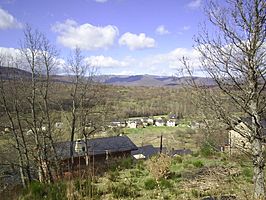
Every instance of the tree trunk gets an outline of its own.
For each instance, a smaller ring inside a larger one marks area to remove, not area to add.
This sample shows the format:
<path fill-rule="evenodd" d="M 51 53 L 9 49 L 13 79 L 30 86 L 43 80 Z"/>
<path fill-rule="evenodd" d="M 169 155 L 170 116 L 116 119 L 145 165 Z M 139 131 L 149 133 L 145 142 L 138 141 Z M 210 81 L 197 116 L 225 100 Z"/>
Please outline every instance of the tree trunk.
<path fill-rule="evenodd" d="M 253 176 L 254 186 L 254 199 L 259 200 L 263 200 L 266 198 L 265 196 L 265 192 L 264 173 L 264 165 L 265 167 L 264 160 L 263 151 L 262 147 L 262 143 L 260 139 L 255 138 L 252 143 L 252 151 L 253 161 L 254 169 L 253 167 L 254 172 Z"/>

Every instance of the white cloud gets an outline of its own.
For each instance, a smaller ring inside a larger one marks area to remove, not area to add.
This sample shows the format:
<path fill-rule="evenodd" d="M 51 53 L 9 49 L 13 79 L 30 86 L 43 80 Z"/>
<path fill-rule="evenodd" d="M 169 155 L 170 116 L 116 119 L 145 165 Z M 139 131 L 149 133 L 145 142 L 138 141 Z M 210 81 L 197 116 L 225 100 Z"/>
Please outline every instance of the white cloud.
<path fill-rule="evenodd" d="M 199 69 L 200 65 L 200 53 L 194 49 L 182 48 L 176 48 L 171 51 L 159 54 L 150 55 L 142 58 L 126 57 L 119 59 L 115 59 L 110 56 L 102 56 L 104 55 L 86 57 L 84 61 L 94 67 L 101 68 L 108 68 L 110 69 L 108 73 L 128 75 L 137 74 L 155 74 L 159 75 L 166 74 L 170 75 L 179 71 L 183 66 L 180 60 L 183 57 L 187 57 L 192 67 L 195 71 Z M 19 50 L 12 48 L 6 48 L 0 47 L 0 53 L 9 53 L 15 57 L 20 55 Z M 57 69 L 58 69 L 57 73 L 61 74 L 65 74 L 65 65 L 66 63 L 64 59 L 56 58 L 58 64 Z M 118 72 L 115 72 L 115 69 L 122 70 Z"/>
<path fill-rule="evenodd" d="M 157 34 L 162 35 L 169 34 L 170 32 L 166 29 L 164 25 L 161 25 L 156 28 L 156 32 Z"/>
<path fill-rule="evenodd" d="M 53 31 L 54 31 L 60 34 L 57 38 L 57 41 L 64 46 L 72 49 L 78 47 L 84 50 L 89 50 L 106 49 L 111 46 L 112 46 L 114 42 L 116 37 L 119 33 L 118 29 L 117 27 L 112 25 L 108 25 L 104 27 L 94 26 L 90 24 L 86 23 L 81 25 L 79 25 L 76 21 L 68 19 L 63 23 L 57 23 L 52 27 Z"/>
<path fill-rule="evenodd" d="M 159 54 L 144 58 L 141 64 L 143 68 L 144 67 L 149 67 L 152 71 L 157 70 L 161 68 L 168 68 L 169 71 L 174 70 L 176 70 L 182 68 L 183 66 L 179 60 L 183 58 L 181 57 L 185 57 L 189 59 L 191 64 L 193 68 L 198 68 L 200 65 L 199 56 L 200 56 L 199 52 L 193 49 L 179 48 L 177 48 L 169 52 L 163 54 Z"/>
<path fill-rule="evenodd" d="M 143 33 L 138 34 L 140 35 L 129 33 L 131 32 L 127 32 L 120 37 L 119 42 L 120 45 L 124 45 L 128 47 L 130 50 L 134 50 L 150 48 L 154 48 L 155 46 L 155 40 L 153 38 L 149 37 L 148 37 Z"/>
<path fill-rule="evenodd" d="M 95 0 L 95 2 L 102 3 L 104 3 L 108 1 L 109 0 Z"/>
<path fill-rule="evenodd" d="M 15 19 L 12 15 L 7 12 L 9 11 L 3 10 L 1 7 L 0 10 L 0 29 L 4 30 L 5 29 L 18 28 L 22 28 L 22 24 Z"/>
<path fill-rule="evenodd" d="M 117 75 L 121 75 L 125 76 L 132 75 L 137 75 L 137 73 L 131 70 L 123 70 L 123 71 L 112 73 L 110 74 Z"/>
<path fill-rule="evenodd" d="M 192 0 L 187 6 L 192 9 L 196 9 L 200 7 L 201 6 L 202 0 Z"/>
<path fill-rule="evenodd" d="M 95 67 L 124 67 L 128 66 L 128 63 L 125 61 L 121 61 L 114 59 L 111 57 L 106 57 L 102 55 L 98 56 L 92 56 L 85 58 L 85 62 L 86 62 L 92 66 Z"/>
<path fill-rule="evenodd" d="M 18 57 L 20 54 L 20 50 L 15 48 L 10 48 L 0 47 L 0 54 L 3 55 L 7 56 Z"/>

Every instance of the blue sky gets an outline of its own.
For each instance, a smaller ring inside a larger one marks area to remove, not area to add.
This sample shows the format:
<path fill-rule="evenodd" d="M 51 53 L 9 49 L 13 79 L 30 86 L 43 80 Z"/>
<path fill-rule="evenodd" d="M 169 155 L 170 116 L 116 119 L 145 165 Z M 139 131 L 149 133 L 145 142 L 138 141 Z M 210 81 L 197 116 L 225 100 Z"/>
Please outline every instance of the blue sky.
<path fill-rule="evenodd" d="M 193 44 L 193 35 L 197 34 L 200 22 L 204 22 L 203 7 L 203 0 L 44 0 L 0 0 L 0 50 L 5 51 L 13 51 L 19 47 L 19 40 L 23 39 L 23 26 L 27 23 L 45 33 L 48 38 L 61 51 L 60 58 L 65 60 L 73 48 L 79 46 L 82 50 L 87 62 L 99 68 L 100 74 L 146 74 L 171 75 L 175 73 L 180 66 L 178 59 L 184 56 L 191 58 L 195 66 L 198 65 L 197 57 L 198 53 L 192 48 Z"/>

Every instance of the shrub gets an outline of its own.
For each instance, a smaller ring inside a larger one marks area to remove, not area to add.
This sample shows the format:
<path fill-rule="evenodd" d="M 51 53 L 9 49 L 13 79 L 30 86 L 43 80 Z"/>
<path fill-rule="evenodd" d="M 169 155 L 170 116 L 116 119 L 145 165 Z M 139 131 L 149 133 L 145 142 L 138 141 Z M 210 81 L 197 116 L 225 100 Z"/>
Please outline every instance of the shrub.
<path fill-rule="evenodd" d="M 125 183 L 120 183 L 116 185 L 112 185 L 111 188 L 112 194 L 114 198 L 118 198 L 120 199 L 122 197 L 136 197 L 138 194 L 134 185 L 129 185 Z"/>
<path fill-rule="evenodd" d="M 137 169 L 140 170 L 144 170 L 145 169 L 144 165 L 144 161 L 143 160 L 139 160 L 136 165 Z"/>
<path fill-rule="evenodd" d="M 170 181 L 166 179 L 160 179 L 159 184 L 160 187 L 164 189 L 168 189 L 172 188 L 172 185 Z"/>
<path fill-rule="evenodd" d="M 132 167 L 133 163 L 133 162 L 132 158 L 129 157 L 127 158 L 122 159 L 119 163 L 119 166 L 123 169 L 130 169 Z"/>
<path fill-rule="evenodd" d="M 193 197 L 198 198 L 200 195 L 201 194 L 197 191 L 199 190 L 193 189 L 191 191 Z"/>
<path fill-rule="evenodd" d="M 205 157 L 208 157 L 213 155 L 214 153 L 214 151 L 210 144 L 206 143 L 205 143 L 201 146 L 200 150 L 200 154 Z"/>
<path fill-rule="evenodd" d="M 147 179 L 144 183 L 144 188 L 147 190 L 152 190 L 156 188 L 157 184 L 156 180 L 152 178 Z"/>
<path fill-rule="evenodd" d="M 200 154 L 200 152 L 196 151 L 198 152 L 193 152 L 192 155 L 194 157 L 198 157 Z"/>
<path fill-rule="evenodd" d="M 62 183 L 59 182 L 54 184 L 46 184 L 35 181 L 36 182 L 33 182 L 24 190 L 21 198 L 19 198 L 23 200 L 42 199 L 55 199 L 62 200 L 66 199 L 66 185 Z"/>
<path fill-rule="evenodd" d="M 170 172 L 171 159 L 168 155 L 164 154 L 160 154 L 158 155 L 153 157 L 149 160 L 147 162 L 147 166 L 149 171 L 153 177 L 157 180 L 159 180 L 161 178 L 167 178 L 169 176 Z"/>
<path fill-rule="evenodd" d="M 139 177 L 143 176 L 143 171 L 137 169 L 137 170 L 130 171 L 130 173 L 131 177 L 135 178 L 139 178 Z"/>
<path fill-rule="evenodd" d="M 68 186 L 68 199 L 80 199 L 87 198 L 87 197 L 95 199 L 99 199 L 100 197 L 103 193 L 103 191 L 102 191 L 89 179 L 85 179 L 83 180 L 78 180 L 70 182 Z"/>
<path fill-rule="evenodd" d="M 183 162 L 183 159 L 180 155 L 176 155 L 172 160 L 173 165 L 174 164 L 181 163 Z"/>
<path fill-rule="evenodd" d="M 252 182 L 253 174 L 253 172 L 251 168 L 246 167 L 242 169 L 242 173 L 245 178 L 248 182 Z"/>
<path fill-rule="evenodd" d="M 92 188 L 92 184 L 91 180 L 78 180 L 74 182 L 75 190 L 79 192 L 78 193 L 83 197 L 92 195 L 91 194 Z"/>
<path fill-rule="evenodd" d="M 45 189 L 45 185 L 41 183 L 36 181 L 37 182 L 33 182 L 29 187 L 29 189 L 33 196 L 37 197 L 41 197 L 45 195 L 46 193 Z"/>
<path fill-rule="evenodd" d="M 199 168 L 204 166 L 203 162 L 200 160 L 196 160 L 192 162 L 193 166 Z"/>
<path fill-rule="evenodd" d="M 109 171 L 107 177 L 110 181 L 115 182 L 116 182 L 119 177 L 119 173 L 116 169 L 115 171 Z"/>

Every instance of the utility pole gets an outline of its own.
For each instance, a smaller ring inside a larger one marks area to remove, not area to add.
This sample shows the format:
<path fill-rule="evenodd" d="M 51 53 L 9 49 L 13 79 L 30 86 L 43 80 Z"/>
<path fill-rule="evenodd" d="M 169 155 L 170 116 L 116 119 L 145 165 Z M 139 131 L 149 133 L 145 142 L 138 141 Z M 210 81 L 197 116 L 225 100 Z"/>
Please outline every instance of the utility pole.
<path fill-rule="evenodd" d="M 163 139 L 162 141 L 163 137 L 161 133 L 160 140 L 160 155 L 162 152 L 162 143 Z"/>

